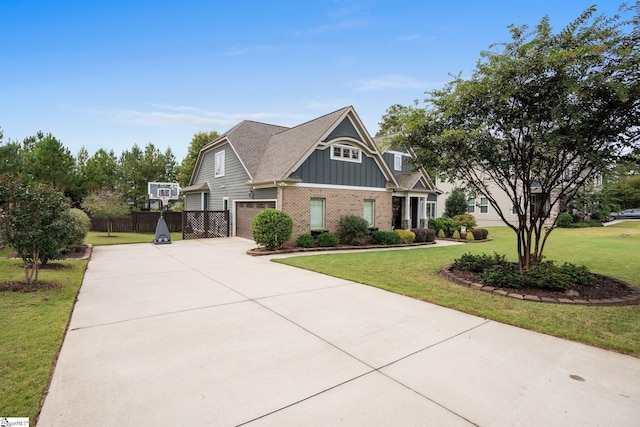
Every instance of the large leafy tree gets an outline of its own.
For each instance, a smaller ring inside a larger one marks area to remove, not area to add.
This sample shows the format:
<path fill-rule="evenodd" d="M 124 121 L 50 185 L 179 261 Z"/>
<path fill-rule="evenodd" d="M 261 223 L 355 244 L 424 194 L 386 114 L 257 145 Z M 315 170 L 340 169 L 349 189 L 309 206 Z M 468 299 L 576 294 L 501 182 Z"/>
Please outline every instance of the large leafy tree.
<path fill-rule="evenodd" d="M 107 187 L 98 190 L 88 195 L 84 200 L 82 204 L 82 208 L 91 213 L 94 218 L 103 218 L 107 220 L 107 234 L 110 238 L 113 228 L 113 218 L 126 217 L 129 213 L 129 206 L 124 200 L 124 196 L 122 192 Z"/>
<path fill-rule="evenodd" d="M 213 130 L 209 132 L 201 132 L 194 134 L 189 146 L 188 153 L 181 163 L 178 169 L 177 180 L 183 188 L 189 184 L 197 159 L 199 153 L 202 148 L 219 137 L 218 131 Z"/>
<path fill-rule="evenodd" d="M 21 155 L 20 156 L 21 147 L 19 143 L 10 141 L 5 142 L 3 139 L 4 135 L 2 129 L 0 129 L 0 175 L 4 174 L 14 176 L 14 177 L 21 173 L 23 168 L 23 163 Z"/>
<path fill-rule="evenodd" d="M 485 196 L 504 222 L 516 233 L 520 270 L 526 270 L 540 261 L 546 241 L 554 226 L 549 220 L 551 211 L 562 201 L 568 202 L 590 181 L 609 166 L 630 147 L 638 145 L 640 105 L 640 24 L 631 7 L 612 17 L 597 16 L 593 6 L 558 33 L 554 33 L 545 16 L 531 33 L 526 27 L 510 26 L 511 41 L 491 46 L 489 51 L 483 51 L 471 78 L 456 77 L 442 89 L 429 92 L 425 104 L 390 108 L 391 117 L 382 117 L 385 130 L 401 132 L 396 142 L 411 146 L 418 155 L 418 163 L 428 169 L 435 169 L 463 183 L 465 187 Z M 517 221 L 510 221 L 497 200 L 498 191 L 509 196 L 517 215 Z"/>

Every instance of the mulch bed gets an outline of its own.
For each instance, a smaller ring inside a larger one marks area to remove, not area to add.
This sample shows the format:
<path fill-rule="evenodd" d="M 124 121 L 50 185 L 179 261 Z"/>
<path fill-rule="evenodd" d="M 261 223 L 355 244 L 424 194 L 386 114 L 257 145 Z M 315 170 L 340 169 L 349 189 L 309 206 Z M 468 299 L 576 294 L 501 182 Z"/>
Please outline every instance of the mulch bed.
<path fill-rule="evenodd" d="M 593 274 L 596 280 L 592 286 L 577 285 L 569 291 L 554 291 L 546 289 L 528 287 L 514 288 L 494 288 L 482 285 L 479 274 L 471 272 L 457 270 L 448 265 L 442 270 L 442 275 L 448 279 L 462 285 L 500 295 L 533 301 L 560 303 L 595 305 L 623 305 L 640 304 L 640 288 L 632 286 L 615 278 L 597 274 Z"/>
<path fill-rule="evenodd" d="M 278 249 L 268 249 L 264 247 L 258 247 L 247 251 L 247 254 L 252 256 L 269 255 L 294 253 L 331 251 L 346 250 L 378 249 L 382 248 L 386 248 L 409 247 L 431 245 L 437 242 L 428 242 L 407 244 L 391 245 L 384 245 L 364 244 L 356 246 L 343 244 L 339 244 L 334 247 L 320 247 L 306 248 L 295 245 L 295 243 L 288 242 Z"/>

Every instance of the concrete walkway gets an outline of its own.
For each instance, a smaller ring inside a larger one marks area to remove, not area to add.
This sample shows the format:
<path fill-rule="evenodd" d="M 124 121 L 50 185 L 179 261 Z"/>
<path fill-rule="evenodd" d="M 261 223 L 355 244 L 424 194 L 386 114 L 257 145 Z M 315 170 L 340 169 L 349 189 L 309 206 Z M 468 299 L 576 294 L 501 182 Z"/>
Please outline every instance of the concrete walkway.
<path fill-rule="evenodd" d="M 264 258 L 244 255 L 254 242 L 238 238 L 175 242 L 170 245 L 145 244 L 95 247 L 37 426 L 331 426 L 339 424 L 347 426 L 470 426 L 637 426 L 640 419 L 640 359 L 630 357 L 497 323 L 359 284 L 270 262 Z M 439 250 L 437 245 L 413 250 Z"/>

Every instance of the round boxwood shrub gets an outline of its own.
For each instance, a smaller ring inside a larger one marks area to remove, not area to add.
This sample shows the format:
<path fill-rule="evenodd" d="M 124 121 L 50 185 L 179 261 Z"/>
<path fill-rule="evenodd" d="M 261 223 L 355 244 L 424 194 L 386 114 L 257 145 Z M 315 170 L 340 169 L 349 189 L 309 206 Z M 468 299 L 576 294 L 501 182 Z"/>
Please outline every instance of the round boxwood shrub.
<path fill-rule="evenodd" d="M 336 236 L 332 233 L 327 232 L 319 235 L 317 239 L 319 247 L 334 247 L 338 245 L 338 240 Z"/>
<path fill-rule="evenodd" d="M 436 238 L 436 231 L 432 229 L 426 229 L 425 228 L 426 232 L 425 242 L 435 242 Z"/>
<path fill-rule="evenodd" d="M 413 232 L 409 230 L 395 230 L 394 232 L 400 236 L 401 243 L 405 244 L 409 244 L 413 243 L 416 239 L 416 234 Z"/>
<path fill-rule="evenodd" d="M 315 246 L 315 242 L 313 238 L 310 234 L 301 234 L 296 240 L 296 245 L 306 248 L 310 248 Z"/>
<path fill-rule="evenodd" d="M 345 215 L 340 218 L 338 236 L 342 242 L 352 245 L 359 245 L 368 235 L 368 230 L 369 224 L 364 218 L 353 215 Z"/>
<path fill-rule="evenodd" d="M 572 225 L 573 221 L 573 216 L 567 212 L 563 212 L 558 216 L 557 221 L 557 226 L 563 228 L 569 227 Z"/>
<path fill-rule="evenodd" d="M 428 227 L 435 230 L 438 234 L 438 237 L 440 237 L 440 231 L 444 232 L 442 237 L 450 237 L 453 233 L 453 229 L 452 218 L 448 217 L 442 217 L 440 218 L 433 218 L 429 219 L 428 223 Z"/>
<path fill-rule="evenodd" d="M 254 219 L 251 227 L 254 239 L 258 245 L 264 246 L 269 249 L 276 249 L 291 238 L 293 226 L 293 222 L 290 216 L 285 212 L 271 208 L 267 208 L 256 215 Z"/>
<path fill-rule="evenodd" d="M 474 240 L 486 240 L 488 237 L 488 233 L 489 233 L 487 229 L 477 228 L 470 230 L 474 237 Z"/>

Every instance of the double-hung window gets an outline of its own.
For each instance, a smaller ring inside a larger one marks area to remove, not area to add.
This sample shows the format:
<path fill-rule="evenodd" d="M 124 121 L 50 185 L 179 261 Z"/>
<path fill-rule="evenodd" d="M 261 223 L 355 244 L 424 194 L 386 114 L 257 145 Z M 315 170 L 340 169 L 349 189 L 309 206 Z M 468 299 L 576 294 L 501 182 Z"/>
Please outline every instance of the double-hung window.
<path fill-rule="evenodd" d="M 471 214 L 475 213 L 475 198 L 471 197 L 467 199 L 467 213 Z"/>
<path fill-rule="evenodd" d="M 215 177 L 225 176 L 225 150 L 218 152 L 215 155 Z"/>
<path fill-rule="evenodd" d="M 488 204 L 488 199 L 485 197 L 481 197 L 480 200 L 480 206 L 479 206 L 481 215 L 482 214 L 484 214 L 488 213 L 489 203 Z"/>
<path fill-rule="evenodd" d="M 394 170 L 397 171 L 401 171 L 402 169 L 402 155 L 400 154 L 394 154 Z"/>
<path fill-rule="evenodd" d="M 310 230 L 319 229 L 323 229 L 324 225 L 325 199 L 311 199 L 310 204 Z"/>

